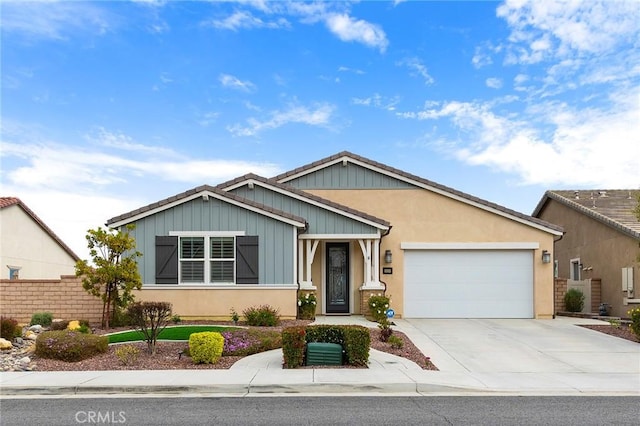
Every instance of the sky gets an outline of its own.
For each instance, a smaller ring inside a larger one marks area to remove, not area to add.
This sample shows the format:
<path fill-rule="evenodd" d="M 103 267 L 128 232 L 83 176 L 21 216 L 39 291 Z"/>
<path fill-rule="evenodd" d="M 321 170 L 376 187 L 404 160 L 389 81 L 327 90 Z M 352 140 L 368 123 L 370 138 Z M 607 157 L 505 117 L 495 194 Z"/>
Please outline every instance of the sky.
<path fill-rule="evenodd" d="M 393 1 L 327 2 L 273 1 L 61 1 L 17 2 L 0 0 L 1 72 L 1 195 L 18 197 L 82 258 L 88 258 L 85 231 L 103 226 L 108 219 L 203 184 L 213 185 L 249 173 L 270 177 L 345 150 L 530 215 L 547 189 L 640 189 L 640 1 L 533 1 L 477 2 Z"/>

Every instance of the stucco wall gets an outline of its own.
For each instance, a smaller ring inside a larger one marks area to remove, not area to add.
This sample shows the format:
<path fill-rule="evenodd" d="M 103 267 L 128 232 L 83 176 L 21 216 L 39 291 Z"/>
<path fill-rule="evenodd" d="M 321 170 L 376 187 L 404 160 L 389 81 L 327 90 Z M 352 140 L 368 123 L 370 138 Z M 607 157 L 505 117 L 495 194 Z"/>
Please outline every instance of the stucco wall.
<path fill-rule="evenodd" d="M 565 236 L 555 244 L 555 258 L 558 262 L 558 276 L 562 278 L 570 278 L 570 260 L 579 258 L 585 269 L 592 268 L 582 271 L 582 278 L 601 278 L 601 302 L 611 305 L 610 315 L 623 317 L 627 316 L 627 311 L 638 304 L 624 305 L 623 300 L 626 295 L 621 288 L 623 267 L 634 267 L 634 281 L 637 299 L 640 295 L 640 268 L 636 260 L 639 252 L 638 241 L 604 224 L 577 212 L 553 200 L 549 200 L 539 217 L 549 222 L 559 224 L 565 228 Z"/>
<path fill-rule="evenodd" d="M 200 289 L 186 286 L 175 286 L 157 287 L 149 286 L 133 292 L 137 301 L 162 301 L 172 303 L 173 313 L 185 318 L 230 319 L 232 307 L 242 318 L 242 313 L 246 308 L 267 305 L 279 309 L 279 314 L 282 319 L 294 319 L 297 314 L 297 286 L 268 287 L 264 286 L 241 286 L 213 288 L 209 286 Z"/>
<path fill-rule="evenodd" d="M 20 279 L 56 279 L 63 275 L 71 275 L 75 273 L 75 259 L 66 251 L 26 213 L 18 204 L 0 209 L 0 277 L 10 279 L 8 265 L 20 267 Z"/>
<path fill-rule="evenodd" d="M 393 297 L 393 306 L 398 316 L 403 315 L 403 253 L 399 246 L 403 242 L 538 242 L 540 247 L 534 251 L 534 314 L 536 318 L 551 318 L 554 310 L 553 301 L 553 264 L 542 264 L 541 258 L 542 249 L 553 253 L 553 235 L 546 232 L 429 191 L 418 189 L 372 190 L 307 190 L 312 193 L 390 221 L 392 225 L 391 233 L 383 238 L 380 253 L 380 265 L 393 267 L 393 275 L 381 275 L 381 279 L 387 283 L 387 293 Z M 394 257 L 391 265 L 384 264 L 383 257 L 386 249 L 390 249 Z M 314 281 L 323 279 L 321 275 L 314 275 Z"/>

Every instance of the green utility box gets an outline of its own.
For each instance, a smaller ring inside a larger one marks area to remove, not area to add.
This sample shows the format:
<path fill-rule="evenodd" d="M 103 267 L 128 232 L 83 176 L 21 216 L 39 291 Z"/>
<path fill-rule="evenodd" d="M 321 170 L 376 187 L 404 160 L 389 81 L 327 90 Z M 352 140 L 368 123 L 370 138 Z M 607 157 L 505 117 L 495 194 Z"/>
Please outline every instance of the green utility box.
<path fill-rule="evenodd" d="M 312 342 L 307 344 L 306 364 L 307 366 L 314 365 L 342 365 L 342 348 L 341 344 L 317 342 Z"/>

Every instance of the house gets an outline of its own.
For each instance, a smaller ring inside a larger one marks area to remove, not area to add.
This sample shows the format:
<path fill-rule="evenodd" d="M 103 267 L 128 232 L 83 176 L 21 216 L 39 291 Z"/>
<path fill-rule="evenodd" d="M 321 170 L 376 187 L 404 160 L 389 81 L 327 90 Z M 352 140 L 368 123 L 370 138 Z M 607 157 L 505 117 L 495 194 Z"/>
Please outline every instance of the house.
<path fill-rule="evenodd" d="M 0 197 L 0 263 L 2 278 L 9 279 L 59 279 L 61 275 L 73 275 L 75 271 L 75 264 L 79 259 L 77 255 L 28 207 L 17 197 Z"/>
<path fill-rule="evenodd" d="M 317 314 L 366 314 L 370 295 L 386 292 L 397 317 L 466 318 L 551 318 L 553 314 L 553 265 L 548 261 L 555 240 L 563 235 L 560 227 L 348 152 L 342 152 L 269 179 L 249 174 L 215 186 L 204 185 L 111 219 L 106 224 L 114 229 L 135 223 L 132 233 L 143 256 L 138 262 L 144 285 L 137 295 L 139 300 L 170 300 L 180 316 L 229 316 L 231 307 L 240 312 L 244 307 L 266 304 L 279 308 L 283 317 L 295 317 L 297 296 L 314 290 L 318 298 Z"/>
<path fill-rule="evenodd" d="M 561 225 L 565 231 L 564 237 L 555 242 L 555 261 L 558 277 L 574 280 L 594 279 L 598 277 L 601 281 L 601 301 L 610 306 L 608 314 L 625 318 L 629 309 L 640 306 L 640 268 L 638 264 L 640 237 L 640 223 L 632 211 L 638 206 L 639 190 L 555 190 L 546 192 L 533 212 L 533 216 L 555 224 Z"/>

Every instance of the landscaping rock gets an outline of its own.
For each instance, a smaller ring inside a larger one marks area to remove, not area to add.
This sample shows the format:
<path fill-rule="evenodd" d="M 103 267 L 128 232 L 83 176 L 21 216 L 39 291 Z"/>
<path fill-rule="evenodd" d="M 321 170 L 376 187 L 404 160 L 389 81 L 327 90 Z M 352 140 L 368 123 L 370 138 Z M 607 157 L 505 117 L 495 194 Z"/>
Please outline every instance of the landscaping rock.
<path fill-rule="evenodd" d="M 36 332 L 34 333 L 39 333 L 43 331 L 43 327 L 40 325 L 37 324 L 35 325 L 30 326 L 28 330 L 31 331 Z"/>
<path fill-rule="evenodd" d="M 28 330 L 24 335 L 24 339 L 29 340 L 35 341 L 37 339 L 37 335 L 34 331 Z"/>
<path fill-rule="evenodd" d="M 0 338 L 0 350 L 8 350 L 13 348 L 13 346 L 11 342 L 3 338 Z"/>

